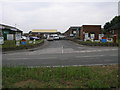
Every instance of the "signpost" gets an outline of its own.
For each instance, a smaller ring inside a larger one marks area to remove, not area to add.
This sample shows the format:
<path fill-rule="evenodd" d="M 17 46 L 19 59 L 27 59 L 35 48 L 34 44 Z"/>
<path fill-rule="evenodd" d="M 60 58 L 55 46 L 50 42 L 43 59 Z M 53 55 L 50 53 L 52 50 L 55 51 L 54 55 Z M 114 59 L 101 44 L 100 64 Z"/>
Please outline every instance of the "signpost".
<path fill-rule="evenodd" d="M 36 41 L 36 40 L 34 38 L 33 43 L 34 45 Z"/>
<path fill-rule="evenodd" d="M 0 45 L 3 44 L 4 44 L 4 38 L 2 37 L 0 37 Z"/>

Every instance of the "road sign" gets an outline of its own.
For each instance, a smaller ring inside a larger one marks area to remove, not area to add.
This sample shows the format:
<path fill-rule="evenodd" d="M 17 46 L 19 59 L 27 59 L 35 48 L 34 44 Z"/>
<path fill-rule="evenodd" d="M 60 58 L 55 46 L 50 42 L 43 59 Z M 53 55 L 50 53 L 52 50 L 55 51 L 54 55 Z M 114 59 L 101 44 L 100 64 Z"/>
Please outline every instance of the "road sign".
<path fill-rule="evenodd" d="M 4 44 L 4 38 L 2 37 L 0 37 L 0 44 Z"/>
<path fill-rule="evenodd" d="M 23 39 L 22 41 L 21 39 L 21 43 L 22 45 L 26 45 L 26 43 L 27 45 L 26 40 Z"/>
<path fill-rule="evenodd" d="M 20 41 L 16 41 L 16 46 L 20 46 Z"/>

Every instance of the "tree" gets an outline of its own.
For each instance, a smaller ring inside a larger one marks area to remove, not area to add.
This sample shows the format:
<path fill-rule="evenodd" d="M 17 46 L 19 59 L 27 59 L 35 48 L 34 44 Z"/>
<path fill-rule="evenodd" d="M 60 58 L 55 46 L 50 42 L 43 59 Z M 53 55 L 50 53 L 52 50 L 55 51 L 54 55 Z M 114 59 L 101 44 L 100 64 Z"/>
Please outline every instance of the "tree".
<path fill-rule="evenodd" d="M 109 22 L 105 23 L 104 28 L 105 31 L 109 31 L 115 29 L 113 30 L 118 29 L 120 29 L 120 16 L 116 16 Z"/>

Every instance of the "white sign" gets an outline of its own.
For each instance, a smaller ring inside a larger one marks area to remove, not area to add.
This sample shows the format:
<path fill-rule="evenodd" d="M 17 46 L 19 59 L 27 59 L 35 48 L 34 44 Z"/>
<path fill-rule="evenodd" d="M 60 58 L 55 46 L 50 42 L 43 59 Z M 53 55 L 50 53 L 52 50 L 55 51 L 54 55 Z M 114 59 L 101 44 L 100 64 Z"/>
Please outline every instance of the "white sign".
<path fill-rule="evenodd" d="M 107 42 L 113 42 L 113 39 L 111 38 L 107 38 Z"/>
<path fill-rule="evenodd" d="M 85 33 L 85 39 L 88 39 L 88 33 Z"/>
<path fill-rule="evenodd" d="M 16 41 L 16 46 L 20 46 L 20 41 Z"/>
<path fill-rule="evenodd" d="M 16 40 L 20 40 L 21 38 L 21 34 L 16 34 L 15 37 Z"/>
<path fill-rule="evenodd" d="M 104 37 L 104 34 L 99 34 L 99 40 L 103 39 L 101 38 Z"/>
<path fill-rule="evenodd" d="M 12 34 L 7 34 L 7 40 L 13 40 L 14 39 L 14 35 Z"/>
<path fill-rule="evenodd" d="M 0 44 L 4 44 L 4 38 L 2 37 L 0 37 Z"/>
<path fill-rule="evenodd" d="M 93 39 L 95 38 L 95 34 L 90 34 L 90 38 Z"/>
<path fill-rule="evenodd" d="M 31 41 L 29 41 L 29 44 L 34 43 Z"/>

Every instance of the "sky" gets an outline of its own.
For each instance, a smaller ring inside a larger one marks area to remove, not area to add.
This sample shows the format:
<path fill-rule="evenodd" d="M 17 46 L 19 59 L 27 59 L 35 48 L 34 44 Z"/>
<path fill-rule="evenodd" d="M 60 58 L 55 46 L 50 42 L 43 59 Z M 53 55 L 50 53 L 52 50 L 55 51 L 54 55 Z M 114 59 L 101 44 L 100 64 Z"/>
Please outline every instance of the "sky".
<path fill-rule="evenodd" d="M 118 15 L 118 1 L 120 0 L 88 0 L 90 1 L 86 0 L 82 1 L 83 0 L 0 0 L 0 23 L 3 24 L 7 25 L 14 26 L 20 29 L 25 33 L 27 33 L 33 29 L 56 29 L 61 32 L 63 33 L 64 32 L 71 26 L 94 25 L 102 25 L 102 28 L 104 24 L 109 21 L 113 18 Z"/>

